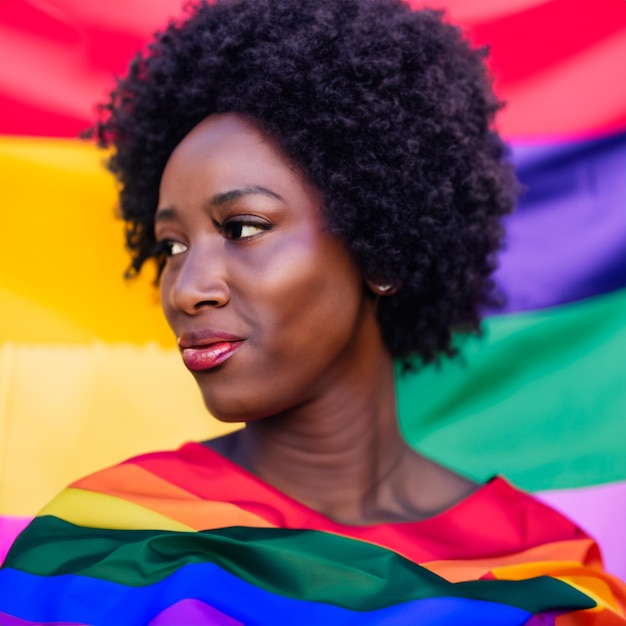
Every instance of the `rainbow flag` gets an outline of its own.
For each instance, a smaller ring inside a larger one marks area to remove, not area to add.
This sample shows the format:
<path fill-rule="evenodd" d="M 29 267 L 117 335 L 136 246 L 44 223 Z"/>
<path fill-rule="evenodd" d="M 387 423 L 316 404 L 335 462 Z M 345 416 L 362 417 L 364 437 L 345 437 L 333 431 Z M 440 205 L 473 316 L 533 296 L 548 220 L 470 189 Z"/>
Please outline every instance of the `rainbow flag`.
<path fill-rule="evenodd" d="M 496 477 L 457 505 L 431 518 L 412 523 L 347 526 L 333 521 L 291 499 L 201 444 L 189 443 L 177 451 L 147 454 L 77 481 L 52 500 L 17 541 L 0 574 L 0 622 L 6 625 L 25 624 L 210 624 L 224 626 L 286 623 L 297 624 L 411 624 L 430 625 L 467 624 L 476 626 L 626 624 L 626 587 L 600 570 L 596 545 L 574 523 Z"/>
<path fill-rule="evenodd" d="M 509 221 L 507 246 L 497 278 L 508 299 L 507 310 L 489 313 L 483 338 L 464 341 L 464 360 L 429 369 L 414 377 L 397 377 L 400 415 L 406 439 L 422 452 L 480 481 L 500 473 L 567 514 L 598 539 L 608 570 L 626 579 L 626 428 L 626 377 L 623 366 L 626 342 L 626 83 L 622 78 L 626 50 L 626 4 L 618 0 L 592 5 L 580 0 L 518 0 L 511 2 L 444 0 L 428 3 L 448 8 L 450 19 L 463 25 L 473 42 L 490 45 L 496 91 L 509 103 L 498 121 L 527 190 Z M 221 433 L 227 428 L 209 421 L 190 377 L 184 372 L 152 292 L 149 276 L 128 287 L 120 280 L 125 266 L 121 227 L 113 218 L 115 187 L 102 168 L 103 156 L 76 137 L 95 118 L 94 103 L 103 99 L 131 57 L 170 16 L 180 15 L 180 0 L 85 2 L 81 0 L 6 0 L 0 4 L 0 37 L 5 61 L 0 66 L 0 169 L 2 196 L 0 263 L 0 490 L 0 559 L 19 530 L 52 496 L 74 479 L 135 454 Z"/>

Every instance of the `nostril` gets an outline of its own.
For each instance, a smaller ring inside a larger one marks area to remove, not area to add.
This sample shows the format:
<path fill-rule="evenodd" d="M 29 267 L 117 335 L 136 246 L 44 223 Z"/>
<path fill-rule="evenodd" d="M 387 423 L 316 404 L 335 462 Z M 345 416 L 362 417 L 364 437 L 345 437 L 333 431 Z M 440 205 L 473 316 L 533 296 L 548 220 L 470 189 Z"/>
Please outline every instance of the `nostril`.
<path fill-rule="evenodd" d="M 205 307 L 215 307 L 222 306 L 222 303 L 217 299 L 206 299 L 195 303 L 194 305 L 194 309 L 199 309 Z"/>

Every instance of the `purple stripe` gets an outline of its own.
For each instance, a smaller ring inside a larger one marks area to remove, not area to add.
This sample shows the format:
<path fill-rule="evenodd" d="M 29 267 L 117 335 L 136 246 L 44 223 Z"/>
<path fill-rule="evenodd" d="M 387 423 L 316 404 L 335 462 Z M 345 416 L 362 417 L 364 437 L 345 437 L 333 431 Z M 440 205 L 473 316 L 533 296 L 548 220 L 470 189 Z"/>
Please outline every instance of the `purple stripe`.
<path fill-rule="evenodd" d="M 506 312 L 542 308 L 582 299 L 626 287 L 626 133 L 600 139 L 539 145 L 517 144 L 513 146 L 513 158 L 521 181 L 526 188 L 516 212 L 508 221 L 507 249 L 503 252 L 496 279 L 508 298 Z"/>
<path fill-rule="evenodd" d="M 213 626 L 244 626 L 243 623 L 228 616 L 198 599 L 186 599 L 180 601 L 161 612 L 155 618 L 150 621 L 148 626 L 179 626 L 185 624 L 210 624 Z"/>
<path fill-rule="evenodd" d="M 563 613 L 559 612 L 552 612 L 544 614 L 533 616 L 524 626 L 555 626 L 556 620 Z"/>

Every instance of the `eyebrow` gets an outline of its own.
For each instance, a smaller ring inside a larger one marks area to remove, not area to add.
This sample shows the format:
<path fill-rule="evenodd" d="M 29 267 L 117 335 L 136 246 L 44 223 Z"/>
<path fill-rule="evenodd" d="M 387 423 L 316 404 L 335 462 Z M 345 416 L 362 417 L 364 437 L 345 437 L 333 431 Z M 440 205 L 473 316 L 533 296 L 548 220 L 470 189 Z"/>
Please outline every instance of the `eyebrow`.
<path fill-rule="evenodd" d="M 282 196 L 271 190 L 261 186 L 248 186 L 239 188 L 216 194 L 209 199 L 207 203 L 207 207 L 215 207 L 220 206 L 249 195 L 263 195 L 280 201 L 285 202 Z M 166 221 L 175 217 L 177 211 L 172 207 L 165 207 L 156 211 L 155 217 L 155 221 Z"/>
<path fill-rule="evenodd" d="M 284 202 L 284 199 L 280 195 L 273 191 L 261 186 L 247 186 L 249 187 L 238 188 L 214 195 L 209 201 L 207 205 L 214 206 L 219 206 L 221 205 L 248 195 L 258 194 L 270 197 Z"/>

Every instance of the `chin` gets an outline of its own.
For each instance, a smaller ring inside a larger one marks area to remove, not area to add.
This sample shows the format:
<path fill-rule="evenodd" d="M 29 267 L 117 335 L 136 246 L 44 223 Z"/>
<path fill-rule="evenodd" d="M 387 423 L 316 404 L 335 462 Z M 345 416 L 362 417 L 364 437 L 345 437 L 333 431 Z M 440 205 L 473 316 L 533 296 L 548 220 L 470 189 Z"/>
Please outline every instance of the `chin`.
<path fill-rule="evenodd" d="M 216 419 L 225 423 L 244 423 L 267 417 L 272 412 L 260 411 L 258 405 L 250 406 L 241 397 L 234 402 L 232 397 L 227 398 L 217 397 L 215 393 L 207 394 L 203 394 L 204 403 L 209 413 Z"/>

